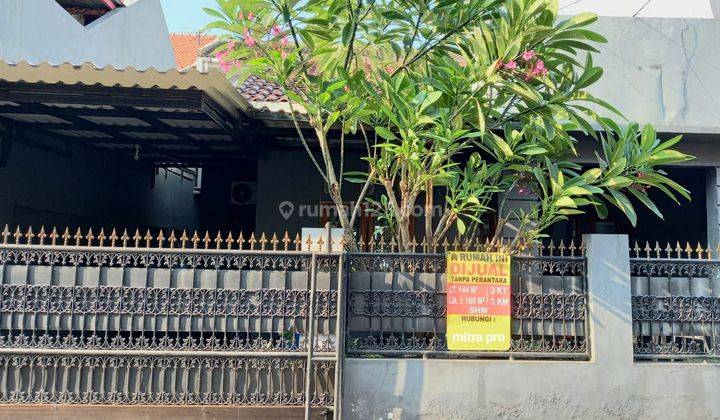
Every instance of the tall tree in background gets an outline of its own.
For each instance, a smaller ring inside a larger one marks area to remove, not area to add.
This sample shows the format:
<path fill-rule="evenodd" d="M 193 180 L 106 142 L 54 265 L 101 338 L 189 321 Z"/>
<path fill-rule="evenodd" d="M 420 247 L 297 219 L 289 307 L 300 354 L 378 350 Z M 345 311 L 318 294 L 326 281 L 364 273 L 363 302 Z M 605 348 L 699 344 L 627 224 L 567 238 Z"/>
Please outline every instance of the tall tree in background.
<path fill-rule="evenodd" d="M 602 69 L 593 64 L 594 44 L 606 41 L 587 27 L 597 19 L 588 13 L 559 21 L 556 1 L 544 0 L 217 0 L 218 6 L 205 12 L 217 19 L 207 27 L 222 32 L 227 42 L 217 53 L 223 69 L 231 75 L 255 74 L 282 85 L 290 101 L 291 115 L 303 147 L 327 186 L 349 249 L 357 249 L 353 228 L 369 185 L 379 185 L 385 192 L 375 203 L 400 250 L 410 251 L 415 240 L 410 221 L 416 204 L 423 201 L 426 208 L 424 224 L 426 248 L 430 249 L 454 228 L 461 234 L 472 232 L 497 196 L 515 192 L 533 195 L 537 200 L 528 211 L 518 211 L 498 221 L 494 241 L 506 227 L 515 231 L 512 247 L 521 248 L 540 237 L 550 225 L 592 207 L 603 218 L 610 203 L 623 211 L 634 225 L 637 217 L 632 202 L 639 202 L 661 217 L 661 212 L 649 198 L 646 189 L 654 187 L 673 198 L 690 195 L 684 188 L 668 178 L 657 166 L 685 161 L 692 158 L 671 148 L 681 139 L 677 137 L 661 143 L 652 127 L 628 123 L 621 125 L 603 114 L 623 118 L 613 107 L 586 90 L 602 77 Z M 345 134 L 359 134 L 365 140 L 367 172 L 344 173 Z M 574 162 L 578 134 L 595 138 L 598 148 L 596 165 L 584 170 Z M 362 182 L 361 192 L 350 212 L 344 208 L 343 186 L 347 182 Z M 442 215 L 433 215 L 434 190 L 444 196 Z M 313 138 L 305 138 L 303 124 L 312 128 Z"/>

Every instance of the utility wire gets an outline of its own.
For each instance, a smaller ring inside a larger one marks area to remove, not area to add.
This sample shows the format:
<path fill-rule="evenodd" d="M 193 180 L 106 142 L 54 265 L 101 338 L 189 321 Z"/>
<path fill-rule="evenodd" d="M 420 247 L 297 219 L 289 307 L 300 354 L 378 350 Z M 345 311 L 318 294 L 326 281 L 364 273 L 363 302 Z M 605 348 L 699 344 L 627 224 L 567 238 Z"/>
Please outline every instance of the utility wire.
<path fill-rule="evenodd" d="M 631 16 L 633 17 L 637 17 L 638 14 L 648 5 L 652 2 L 652 0 L 648 0 Z"/>

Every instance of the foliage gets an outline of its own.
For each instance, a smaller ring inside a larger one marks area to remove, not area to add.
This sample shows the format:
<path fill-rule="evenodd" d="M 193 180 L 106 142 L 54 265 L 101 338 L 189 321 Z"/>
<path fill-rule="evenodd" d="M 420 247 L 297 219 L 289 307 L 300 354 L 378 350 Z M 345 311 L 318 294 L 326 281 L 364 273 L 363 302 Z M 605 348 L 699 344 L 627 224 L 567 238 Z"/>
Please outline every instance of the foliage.
<path fill-rule="evenodd" d="M 646 192 L 652 186 L 671 196 L 690 197 L 685 189 L 665 176 L 659 166 L 681 162 L 692 158 L 672 148 L 681 138 L 661 142 L 652 127 L 629 123 L 624 129 L 606 115 L 622 118 L 618 111 L 586 90 L 601 78 L 603 71 L 593 63 L 594 44 L 606 41 L 588 27 L 597 17 L 585 13 L 559 22 L 556 0 L 217 0 L 218 8 L 205 10 L 217 19 L 207 27 L 223 31 L 229 43 L 218 51 L 218 59 L 231 75 L 257 74 L 282 85 L 290 99 L 293 120 L 304 148 L 325 181 L 352 249 L 354 243 L 352 228 L 369 184 L 377 184 L 386 191 L 375 203 L 400 249 L 409 249 L 414 236 L 410 229 L 413 206 L 425 197 L 425 235 L 429 246 L 442 240 L 453 227 L 463 235 L 474 229 L 484 214 L 493 210 L 493 201 L 509 193 L 534 194 L 538 203 L 525 213 L 504 210 L 504 199 L 499 200 L 500 217 L 494 240 L 508 227 L 516 231 L 514 247 L 536 240 L 548 226 L 592 208 L 604 217 L 609 203 L 623 211 L 634 225 L 637 218 L 632 202 L 640 203 L 662 216 Z M 344 174 L 345 136 L 358 134 L 365 140 L 367 172 Z M 584 171 L 576 162 L 578 138 L 595 138 L 598 148 L 596 163 Z M 342 187 L 347 181 L 364 184 L 358 204 L 349 215 L 343 207 Z M 444 211 L 438 219 L 433 218 L 434 192 L 442 194 Z M 306 138 L 302 128 L 309 125 L 315 138 Z M 319 159 L 312 148 L 317 143 Z M 334 167 L 339 153 L 339 168 Z"/>

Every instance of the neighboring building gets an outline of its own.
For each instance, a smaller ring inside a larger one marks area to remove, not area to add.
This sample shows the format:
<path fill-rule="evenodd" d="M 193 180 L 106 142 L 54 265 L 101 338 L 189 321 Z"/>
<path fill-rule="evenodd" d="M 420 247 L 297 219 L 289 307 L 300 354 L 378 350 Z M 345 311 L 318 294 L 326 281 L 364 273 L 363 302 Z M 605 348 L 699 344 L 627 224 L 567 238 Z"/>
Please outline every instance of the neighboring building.
<path fill-rule="evenodd" d="M 76 64 L 91 63 L 99 67 L 112 66 L 118 68 L 132 67 L 141 70 L 152 68 L 163 71 L 176 66 L 165 20 L 159 0 L 134 0 L 130 1 L 106 0 L 0 0 L 0 60 L 11 63 L 26 62 L 37 63 L 48 62 L 56 64 L 69 63 Z"/>
<path fill-rule="evenodd" d="M 199 33 L 195 34 L 181 33 L 171 33 L 170 38 L 174 52 L 176 68 L 182 70 L 194 67 L 200 68 L 200 62 L 204 57 L 202 52 L 208 45 L 213 43 L 217 40 L 217 36 L 207 35 Z"/>

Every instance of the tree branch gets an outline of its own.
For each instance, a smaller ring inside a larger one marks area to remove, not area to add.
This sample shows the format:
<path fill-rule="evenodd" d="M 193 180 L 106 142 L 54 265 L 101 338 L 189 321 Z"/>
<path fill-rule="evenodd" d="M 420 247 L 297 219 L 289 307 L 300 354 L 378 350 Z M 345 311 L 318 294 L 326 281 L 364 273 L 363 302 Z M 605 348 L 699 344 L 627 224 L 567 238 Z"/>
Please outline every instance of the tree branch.
<path fill-rule="evenodd" d="M 306 151 L 311 160 L 322 177 L 326 183 L 329 183 L 328 177 L 324 171 L 321 168 L 318 162 L 311 151 L 297 120 L 295 115 L 296 111 L 295 112 L 291 99 L 288 102 L 291 112 L 291 117 L 297 132 Z"/>

